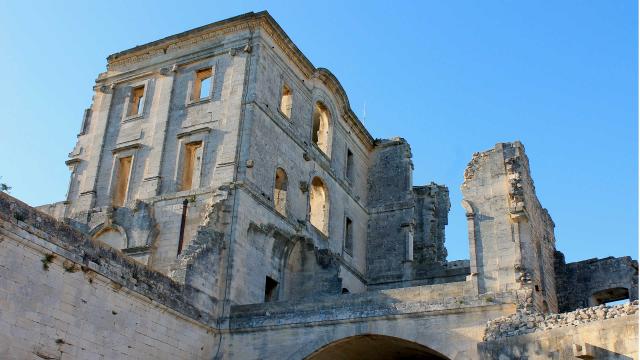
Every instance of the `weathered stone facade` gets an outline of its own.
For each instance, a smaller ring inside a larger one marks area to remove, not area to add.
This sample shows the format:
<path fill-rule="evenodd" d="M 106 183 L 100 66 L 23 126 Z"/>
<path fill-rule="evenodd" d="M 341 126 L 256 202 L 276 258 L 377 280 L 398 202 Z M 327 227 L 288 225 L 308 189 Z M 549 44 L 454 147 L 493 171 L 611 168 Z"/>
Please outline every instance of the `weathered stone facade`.
<path fill-rule="evenodd" d="M 348 99 L 338 80 L 327 69 L 315 68 L 267 13 L 245 14 L 108 56 L 107 70 L 97 78 L 92 106 L 85 113 L 77 144 L 67 162 L 72 172 L 66 201 L 38 207 L 61 223 L 5 195 L 0 196 L 1 275 L 0 289 L 6 300 L 0 337 L 0 353 L 11 359 L 43 354 L 53 358 L 76 357 L 290 359 L 350 357 L 378 347 L 377 357 L 390 350 L 398 356 L 461 359 L 486 357 L 496 352 L 490 341 L 506 341 L 493 334 L 492 320 L 525 313 L 535 317 L 586 306 L 580 299 L 589 297 L 604 303 L 603 291 L 637 300 L 637 263 L 628 258 L 602 260 L 626 275 L 619 282 L 604 281 L 606 272 L 592 275 L 597 286 L 584 285 L 574 299 L 566 293 L 566 283 L 585 279 L 583 265 L 565 264 L 555 249 L 554 222 L 537 199 L 524 148 L 519 142 L 498 144 L 492 149 L 474 155 L 465 172 L 462 188 L 469 232 L 470 260 L 447 261 L 444 232 L 450 206 L 448 187 L 436 184 L 413 186 L 411 148 L 403 138 L 373 139 L 350 108 Z M 42 276 L 54 278 L 59 287 L 90 294 L 97 316 L 82 307 L 84 298 L 53 290 Z M 114 343 L 68 329 L 89 322 L 94 334 L 121 339 Z M 603 317 L 608 326 L 603 339 L 628 330 Z M 637 359 L 637 346 L 626 345 L 608 349 Z M 544 354 L 567 354 L 567 350 L 547 341 Z M 49 306 L 43 308 L 38 298 L 50 293 Z M 152 321 L 151 331 L 130 330 Z M 121 322 L 109 320 L 122 312 L 128 317 Z M 31 285 L 39 295 L 35 301 L 27 293 Z M 607 346 L 606 342 L 589 337 L 592 345 Z M 37 347 L 28 342 L 33 336 L 40 339 Z M 637 319 L 637 311 L 622 314 Z M 19 335 L 10 329 L 22 325 Z"/>

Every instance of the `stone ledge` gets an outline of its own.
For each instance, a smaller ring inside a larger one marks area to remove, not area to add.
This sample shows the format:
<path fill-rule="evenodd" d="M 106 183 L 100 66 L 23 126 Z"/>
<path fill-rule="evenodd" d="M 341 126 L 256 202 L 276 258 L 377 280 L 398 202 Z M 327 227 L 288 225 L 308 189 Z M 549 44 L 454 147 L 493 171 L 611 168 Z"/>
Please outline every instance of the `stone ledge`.
<path fill-rule="evenodd" d="M 488 306 L 501 306 L 507 304 L 511 305 L 515 308 L 517 300 L 514 292 L 508 292 L 493 294 L 473 295 L 465 282 L 375 291 L 361 293 L 316 297 L 311 302 L 306 299 L 292 301 L 232 306 L 230 317 L 230 329 L 245 329 L 275 326 L 306 324 L 322 321 L 333 321 L 356 320 L 367 321 L 374 317 L 397 316 L 413 316 L 431 312 L 435 315 L 441 313 L 469 312 Z"/>

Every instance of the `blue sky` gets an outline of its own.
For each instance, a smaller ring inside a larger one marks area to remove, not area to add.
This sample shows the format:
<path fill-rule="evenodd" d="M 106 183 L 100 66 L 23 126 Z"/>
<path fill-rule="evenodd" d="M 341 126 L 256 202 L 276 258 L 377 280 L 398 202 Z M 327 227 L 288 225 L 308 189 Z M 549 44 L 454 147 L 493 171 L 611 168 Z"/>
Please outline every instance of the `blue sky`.
<path fill-rule="evenodd" d="M 124 1 L 95 2 L 91 1 L 8 1 L 0 2 L 0 62 L 3 84 L 0 88 L 0 177 L 13 187 L 11 194 L 33 205 L 64 200 L 69 174 L 64 162 L 74 145 L 84 109 L 90 106 L 94 79 L 104 70 L 108 54 L 245 12 L 268 10 L 315 66 L 328 68 L 337 76 L 349 95 L 353 109 L 361 118 L 366 103 L 365 124 L 375 138 L 402 136 L 412 144 L 415 185 L 434 181 L 450 187 L 452 207 L 446 232 L 450 260 L 468 258 L 468 242 L 459 189 L 466 164 L 474 152 L 487 150 L 497 142 L 522 140 L 527 150 L 538 196 L 556 223 L 557 246 L 571 261 L 593 257 L 638 255 L 638 182 L 637 3 L 633 1 L 485 1 L 363 2 L 325 1 L 305 5 L 301 2 L 204 1 L 200 2 Z"/>

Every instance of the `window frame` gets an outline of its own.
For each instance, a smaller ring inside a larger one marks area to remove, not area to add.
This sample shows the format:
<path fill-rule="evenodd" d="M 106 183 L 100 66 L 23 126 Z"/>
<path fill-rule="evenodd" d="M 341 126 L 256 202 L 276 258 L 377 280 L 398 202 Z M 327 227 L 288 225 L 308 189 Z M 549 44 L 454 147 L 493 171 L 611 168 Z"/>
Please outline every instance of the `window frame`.
<path fill-rule="evenodd" d="M 188 89 L 188 100 L 187 105 L 192 105 L 204 103 L 208 102 L 212 100 L 215 86 L 214 80 L 215 74 L 215 65 L 211 64 L 199 67 L 192 71 L 191 80 L 190 78 Z M 200 98 L 195 98 L 196 85 L 197 81 L 200 81 L 199 92 L 200 94 L 201 90 L 201 84 L 203 80 L 198 80 L 198 73 L 206 70 L 210 71 L 209 79 L 211 79 L 211 85 L 209 91 L 208 96 Z"/>
<path fill-rule="evenodd" d="M 109 196 L 109 203 L 114 206 L 116 206 L 115 201 L 115 197 L 117 189 L 117 184 L 119 179 L 120 159 L 124 158 L 131 157 L 131 163 L 128 177 L 126 190 L 124 196 L 123 203 L 117 207 L 125 207 L 129 201 L 131 196 L 131 191 L 132 181 L 134 178 L 136 160 L 138 145 L 134 145 L 121 149 L 117 149 L 113 151 L 113 156 L 111 176 L 109 184 L 109 188 L 108 192 Z"/>
<path fill-rule="evenodd" d="M 138 119 L 145 117 L 147 109 L 148 96 L 149 92 L 149 85 L 150 79 L 146 79 L 139 82 L 135 82 L 127 85 L 127 95 L 125 96 L 123 116 L 122 122 L 132 121 Z M 132 100 L 133 93 L 136 89 L 142 87 L 143 89 L 142 100 L 139 104 L 140 111 L 135 114 L 129 114 L 133 105 Z"/>
<path fill-rule="evenodd" d="M 205 175 L 206 161 L 206 156 L 208 149 L 208 143 L 207 139 L 211 132 L 211 128 L 205 127 L 190 132 L 178 134 L 178 139 L 177 143 L 178 149 L 176 156 L 175 169 L 173 179 L 173 188 L 175 192 L 192 191 L 203 187 L 203 175 Z M 184 162 L 186 153 L 186 145 L 196 142 L 202 142 L 202 156 L 201 165 L 199 171 L 199 183 L 194 186 L 192 182 L 192 188 L 188 190 L 182 190 L 182 174 L 184 166 Z"/>

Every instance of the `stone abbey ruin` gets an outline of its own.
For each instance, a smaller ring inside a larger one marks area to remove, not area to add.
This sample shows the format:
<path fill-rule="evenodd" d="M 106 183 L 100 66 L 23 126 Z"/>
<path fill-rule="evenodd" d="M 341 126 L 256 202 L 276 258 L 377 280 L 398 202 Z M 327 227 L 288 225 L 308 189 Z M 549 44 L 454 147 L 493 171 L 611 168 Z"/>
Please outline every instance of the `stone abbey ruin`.
<path fill-rule="evenodd" d="M 593 259 L 569 264 L 555 247 L 554 222 L 537 199 L 524 146 L 518 142 L 497 144 L 494 148 L 474 154 L 461 180 L 468 230 L 469 260 L 448 262 L 444 234 L 450 203 L 446 185 L 412 185 L 412 153 L 404 138 L 374 139 L 352 111 L 345 91 L 330 70 L 314 67 L 267 12 L 243 14 L 114 54 L 107 58 L 107 70 L 97 76 L 92 105 L 85 113 L 77 142 L 67 161 L 71 175 L 66 201 L 33 208 L 6 194 L 0 194 L 0 359 L 588 359 L 638 359 L 638 263 L 629 257 Z M 631 301 L 608 307 L 605 303 L 624 299 Z"/>

